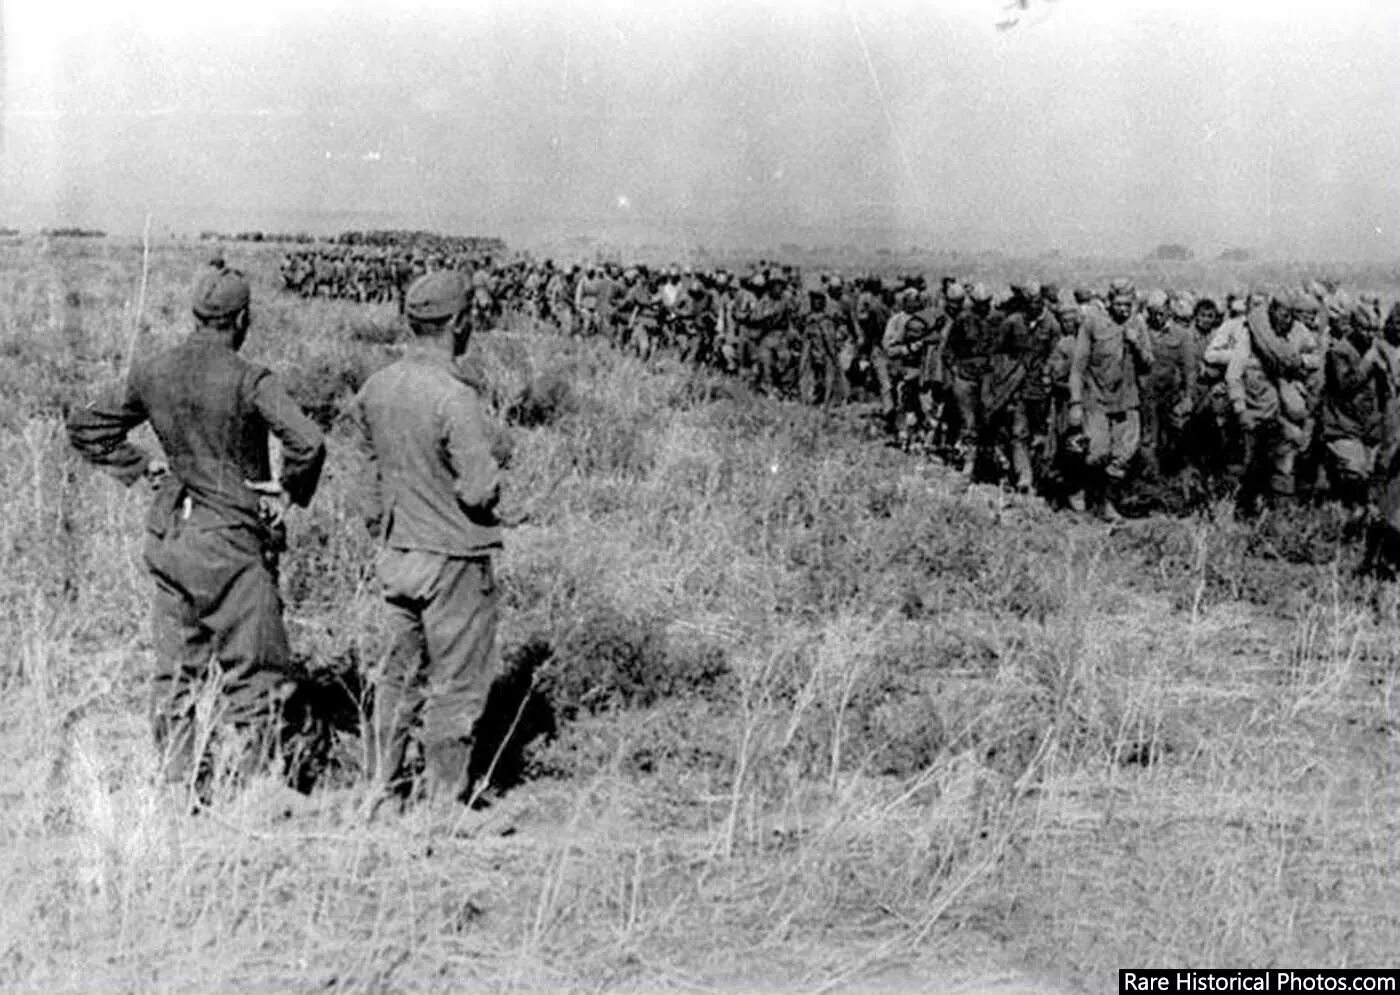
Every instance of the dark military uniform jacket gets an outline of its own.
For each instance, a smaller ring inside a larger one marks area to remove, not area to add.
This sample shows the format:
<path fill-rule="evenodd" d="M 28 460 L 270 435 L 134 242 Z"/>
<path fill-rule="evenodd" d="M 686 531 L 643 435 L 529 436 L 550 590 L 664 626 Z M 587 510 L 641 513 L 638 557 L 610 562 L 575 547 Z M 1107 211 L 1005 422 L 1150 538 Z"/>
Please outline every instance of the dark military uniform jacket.
<path fill-rule="evenodd" d="M 170 475 L 160 485 L 148 519 L 149 532 L 162 537 L 178 518 L 183 528 L 228 530 L 267 539 L 259 513 L 259 496 L 244 483 L 269 479 L 268 431 L 282 442 L 281 484 L 292 502 L 305 507 L 316 489 L 326 453 L 322 434 L 285 393 L 268 370 L 239 356 L 220 333 L 198 329 L 183 343 L 136 366 L 126 380 L 68 418 L 71 443 L 86 460 L 103 467 L 128 486 L 141 477 L 151 458 L 127 437 L 131 430 L 149 420 L 170 464 Z"/>

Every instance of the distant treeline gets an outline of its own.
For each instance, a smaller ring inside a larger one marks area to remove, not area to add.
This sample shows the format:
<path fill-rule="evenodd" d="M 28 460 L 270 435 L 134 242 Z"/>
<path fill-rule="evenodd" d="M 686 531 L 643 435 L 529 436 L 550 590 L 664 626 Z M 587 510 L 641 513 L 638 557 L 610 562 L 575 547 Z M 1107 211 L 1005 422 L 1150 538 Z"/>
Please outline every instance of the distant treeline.
<path fill-rule="evenodd" d="M 105 238 L 107 234 L 106 230 L 75 227 L 60 227 L 56 228 L 43 228 L 40 232 L 41 236 L 52 237 L 93 238 Z"/>
<path fill-rule="evenodd" d="M 21 233 L 19 229 L 4 227 L 0 227 L 0 237 L 15 237 L 20 235 Z"/>
<path fill-rule="evenodd" d="M 1147 258 L 1151 261 L 1186 262 L 1194 259 L 1194 252 L 1187 246 L 1177 243 L 1159 244 Z M 1221 262 L 1251 262 L 1254 258 L 1254 252 L 1248 248 L 1232 247 L 1222 251 L 1218 257 Z"/>

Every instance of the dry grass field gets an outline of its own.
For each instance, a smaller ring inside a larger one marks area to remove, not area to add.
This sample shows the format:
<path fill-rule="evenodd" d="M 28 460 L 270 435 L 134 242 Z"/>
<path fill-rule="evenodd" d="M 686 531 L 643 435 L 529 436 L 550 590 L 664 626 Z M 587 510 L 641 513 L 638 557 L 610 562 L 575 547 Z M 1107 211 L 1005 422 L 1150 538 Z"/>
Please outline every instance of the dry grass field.
<path fill-rule="evenodd" d="M 151 786 L 143 694 L 150 662 L 140 538 L 146 495 L 85 469 L 67 447 L 60 414 L 138 355 L 176 341 L 188 327 L 186 292 L 204 251 L 189 243 L 154 249 L 138 328 L 142 252 L 130 241 L 20 242 L 0 246 L 0 751 L 0 991 L 610 991 L 1111 990 L 1125 966 L 1382 965 L 1400 951 L 1400 651 L 1395 592 L 1350 580 L 1357 553 L 1324 516 L 1288 514 L 1246 528 L 1226 516 L 1140 520 L 1112 529 L 985 489 L 870 442 L 858 422 L 750 397 L 731 385 L 516 326 L 473 343 L 501 407 L 541 377 L 568 383 L 533 427 L 513 426 L 512 494 L 523 500 L 569 469 L 538 522 L 510 533 L 499 567 L 506 603 L 503 646 L 550 650 L 537 679 L 556 709 L 558 735 L 531 748 L 528 779 L 484 815 L 421 810 L 364 823 L 349 742 L 345 775 L 298 807 L 261 784 L 199 816 L 182 816 Z M 277 295 L 272 248 L 230 254 L 255 276 L 254 327 L 245 352 L 275 369 L 330 428 L 328 477 L 310 510 L 296 515 L 283 580 L 293 641 L 317 665 L 374 658 L 384 649 L 370 543 L 356 513 L 360 447 L 335 408 L 359 379 L 394 353 L 392 312 Z M 1393 274 L 1367 274 L 1368 285 L 1394 292 Z"/>

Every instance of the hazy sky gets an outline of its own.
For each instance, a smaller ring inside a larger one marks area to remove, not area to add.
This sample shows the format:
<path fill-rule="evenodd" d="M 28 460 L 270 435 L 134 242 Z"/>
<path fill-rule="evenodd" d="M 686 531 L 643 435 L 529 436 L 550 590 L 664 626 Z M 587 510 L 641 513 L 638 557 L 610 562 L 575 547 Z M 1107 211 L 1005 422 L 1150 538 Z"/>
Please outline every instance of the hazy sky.
<path fill-rule="evenodd" d="M 1014 29 L 997 31 L 1005 0 L 755 2 L 319 2 L 303 0 L 3 0 L 3 129 L 0 133 L 0 224 L 83 223 L 136 232 L 149 212 L 157 229 L 334 227 L 342 223 L 393 224 L 501 234 L 516 243 L 574 233 L 729 244 L 881 242 L 1014 251 L 1143 252 L 1162 241 L 1182 241 L 1207 254 L 1232 245 L 1317 258 L 1400 258 L 1400 4 L 1378 0 L 1261 3 L 1208 0 L 1035 0 Z"/>

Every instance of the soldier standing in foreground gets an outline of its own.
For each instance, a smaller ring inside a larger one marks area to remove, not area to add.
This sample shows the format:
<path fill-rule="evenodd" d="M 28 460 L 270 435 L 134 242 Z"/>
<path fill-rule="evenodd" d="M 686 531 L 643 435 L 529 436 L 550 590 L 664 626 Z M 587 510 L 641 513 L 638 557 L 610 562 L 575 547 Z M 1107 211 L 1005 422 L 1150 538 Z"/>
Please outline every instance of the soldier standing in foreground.
<path fill-rule="evenodd" d="M 72 446 L 87 460 L 129 485 L 144 477 L 155 485 L 143 557 L 157 584 L 153 612 L 156 665 L 151 704 L 154 733 L 168 782 L 191 786 L 207 803 L 211 772 L 205 752 L 212 730 L 197 728 L 196 704 L 206 686 L 219 689 L 212 725 L 236 733 L 234 774 L 248 776 L 287 747 L 280 706 L 294 679 L 277 580 L 277 559 L 285 541 L 283 519 L 288 503 L 307 506 L 316 488 L 326 453 L 321 434 L 265 369 L 238 356 L 250 326 L 250 285 L 237 269 L 207 269 L 195 286 L 192 304 L 198 327 L 183 343 L 135 366 L 126 380 L 68 418 Z M 127 439 L 129 432 L 149 420 L 166 457 L 155 458 Z M 283 466 L 279 481 L 269 480 L 268 431 L 282 442 Z"/>
<path fill-rule="evenodd" d="M 500 664 L 495 647 L 499 600 L 492 559 L 503 544 L 499 516 L 500 472 L 488 439 L 483 400 L 455 371 L 453 343 L 464 346 L 472 306 L 467 285 L 454 271 L 438 271 L 418 279 L 406 294 L 406 312 L 415 341 L 401 360 L 370 377 L 356 399 L 362 423 L 370 444 L 373 473 L 368 525 L 383 542 L 378 571 L 390 612 L 392 647 L 376 682 L 372 752 L 379 795 L 407 796 L 413 788 L 405 761 L 411 738 L 421 743 L 429 795 L 468 804 L 490 761 L 489 746 L 472 738 Z"/>

